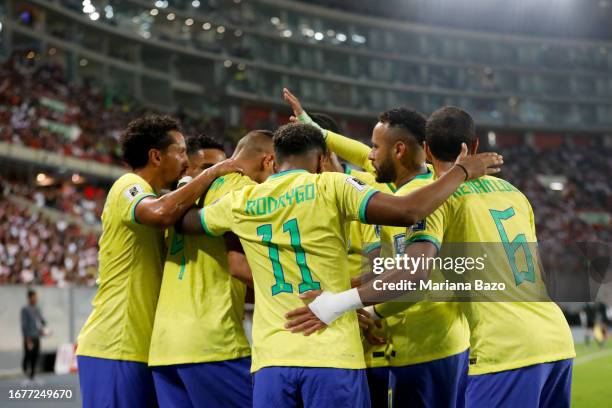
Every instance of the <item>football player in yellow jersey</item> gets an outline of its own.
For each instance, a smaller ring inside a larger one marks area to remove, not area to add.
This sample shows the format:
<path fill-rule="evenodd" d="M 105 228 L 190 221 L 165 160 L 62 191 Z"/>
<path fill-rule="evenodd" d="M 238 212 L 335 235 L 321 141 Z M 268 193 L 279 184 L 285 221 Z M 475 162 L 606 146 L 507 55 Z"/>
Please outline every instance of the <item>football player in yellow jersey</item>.
<path fill-rule="evenodd" d="M 98 290 L 93 301 L 93 309 L 78 338 L 78 358 L 80 386 L 84 407 L 148 407 L 156 405 L 152 374 L 147 365 L 152 326 L 162 277 L 163 241 L 163 228 L 173 225 L 217 177 L 237 169 L 235 161 L 229 160 L 208 169 L 186 186 L 158 198 L 160 191 L 174 185 L 187 167 L 186 147 L 178 121 L 166 116 L 148 116 L 131 121 L 121 141 L 124 160 L 133 170 L 118 179 L 108 193 L 102 216 L 103 233 L 100 239 Z"/>
<path fill-rule="evenodd" d="M 405 197 L 397 197 L 379 192 L 353 177 L 331 172 L 319 174 L 327 150 L 321 132 L 311 125 L 290 124 L 277 129 L 274 138 L 274 148 L 278 173 L 271 176 L 263 183 L 229 193 L 213 204 L 199 210 L 190 210 L 181 223 L 182 232 L 218 236 L 230 230 L 239 236 L 253 274 L 256 305 L 253 326 L 252 371 L 254 375 L 253 407 L 308 407 L 369 406 L 368 390 L 364 370 L 365 366 L 356 313 L 347 314 L 325 330 L 308 339 L 285 329 L 285 314 L 303 303 L 299 295 L 311 290 L 325 289 L 333 292 L 349 289 L 350 283 L 346 257 L 347 221 L 354 220 L 369 223 L 410 226 L 440 205 L 467 178 L 498 171 L 502 158 L 494 153 L 468 157 L 465 151 L 459 156 L 455 168 L 433 183 Z M 342 300 L 352 305 L 359 298 L 355 290 Z"/>
<path fill-rule="evenodd" d="M 388 348 L 384 338 L 386 328 L 384 320 L 377 329 L 373 324 L 369 332 L 362 336 L 362 340 L 370 398 L 372 407 L 387 407 L 389 388 L 389 354 L 393 353 Z M 348 259 L 349 273 L 352 280 L 352 285 L 359 285 L 363 272 L 371 269 L 371 260 L 378 254 L 380 247 L 379 226 L 364 224 L 358 221 L 351 221 L 349 225 Z M 390 185 L 376 182 L 375 177 L 370 173 L 355 170 L 339 161 L 335 152 L 330 151 L 328 164 L 321 170 L 338 172 L 350 175 L 379 190 L 388 193 L 392 192 Z M 339 137 L 342 132 L 336 121 L 326 114 L 318 113 L 311 113 L 310 118 L 321 128 L 333 133 Z M 360 324 L 371 319 L 367 312 L 359 311 Z M 365 328 L 369 328 L 366 323 Z"/>
<path fill-rule="evenodd" d="M 252 405 L 252 399 L 250 347 L 242 325 L 243 320 L 246 286 L 234 278 L 253 284 L 251 272 L 240 246 L 236 247 L 234 240 L 228 237 L 228 246 L 223 237 L 215 238 L 205 236 L 181 235 L 171 228 L 170 245 L 167 252 L 150 347 L 149 363 L 152 367 L 159 407 L 190 407 L 201 406 L 242 408 Z M 234 157 L 239 159 L 245 175 L 229 174 L 216 180 L 205 195 L 203 203 L 209 205 L 229 192 L 265 180 L 273 171 L 272 131 L 257 130 L 249 133 L 240 140 Z M 222 145 L 215 141 L 201 137 L 188 139 L 189 166 L 187 176 L 196 177 L 209 160 L 222 160 L 225 156 Z"/>
<path fill-rule="evenodd" d="M 491 282 L 503 282 L 512 294 L 523 301 L 499 301 L 489 295 L 486 302 L 471 301 L 461 304 L 470 328 L 470 364 L 465 404 L 474 407 L 504 407 L 508 406 L 541 407 L 569 407 L 571 382 L 572 359 L 575 355 L 570 329 L 559 307 L 551 301 L 525 301 L 530 293 L 545 290 L 535 251 L 537 242 L 533 213 L 527 198 L 510 183 L 494 177 L 484 177 L 464 184 L 440 208 L 424 219 L 420 228 L 409 231 L 406 253 L 411 258 L 434 258 L 441 245 L 461 244 L 467 250 L 469 244 L 487 244 L 504 257 L 496 257 L 484 270 L 484 277 Z M 478 142 L 470 114 L 458 108 L 446 107 L 435 112 L 428 120 L 426 130 L 426 151 L 435 168 L 436 175 L 443 175 L 452 163 L 452 157 L 463 143 L 470 145 L 473 153 L 478 149 Z M 333 304 L 335 297 L 341 302 L 346 295 L 329 295 L 323 296 L 293 315 L 300 316 L 300 324 L 307 322 L 312 331 L 312 320 L 305 318 L 312 310 L 324 321 L 330 321 L 342 311 L 350 308 Z M 394 270 L 380 275 L 379 284 L 427 280 L 428 268 L 421 266 L 412 271 Z M 398 291 L 377 291 L 374 283 L 358 288 L 360 299 L 372 299 L 375 295 L 391 298 L 398 295 Z"/>
<path fill-rule="evenodd" d="M 383 320 L 387 325 L 386 336 L 390 338 L 387 352 L 390 356 L 391 371 L 391 401 L 394 406 L 462 406 L 467 382 L 468 364 L 469 329 L 457 303 L 441 302 L 422 302 L 417 306 Z M 352 139 L 341 136 L 336 130 L 323 127 L 327 146 L 354 164 L 372 169 L 379 185 L 395 186 L 394 195 L 405 195 L 433 181 L 433 171 L 426 166 L 424 148 L 426 119 L 418 112 L 404 108 L 396 108 L 382 113 L 372 135 L 372 148 Z M 404 253 L 406 229 L 400 227 L 380 226 L 382 249 L 377 253 L 384 258 Z M 320 125 L 315 116 L 309 117 L 293 94 L 285 89 L 284 98 L 290 104 L 297 120 L 308 122 L 311 118 Z"/>

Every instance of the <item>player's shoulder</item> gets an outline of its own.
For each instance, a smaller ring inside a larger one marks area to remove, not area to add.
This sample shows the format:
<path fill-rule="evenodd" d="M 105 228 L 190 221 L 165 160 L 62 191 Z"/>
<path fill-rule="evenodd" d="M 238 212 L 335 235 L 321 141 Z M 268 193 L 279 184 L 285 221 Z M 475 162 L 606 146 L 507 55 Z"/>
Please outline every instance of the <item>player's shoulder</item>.
<path fill-rule="evenodd" d="M 126 173 L 116 180 L 109 191 L 109 197 L 115 196 L 121 194 L 125 194 L 128 199 L 134 198 L 144 193 L 153 193 L 153 189 L 146 180 L 134 173 Z"/>
<path fill-rule="evenodd" d="M 248 185 L 252 185 L 257 184 L 247 176 L 239 173 L 230 173 L 216 179 L 211 185 L 209 191 L 213 191 L 228 192 Z"/>

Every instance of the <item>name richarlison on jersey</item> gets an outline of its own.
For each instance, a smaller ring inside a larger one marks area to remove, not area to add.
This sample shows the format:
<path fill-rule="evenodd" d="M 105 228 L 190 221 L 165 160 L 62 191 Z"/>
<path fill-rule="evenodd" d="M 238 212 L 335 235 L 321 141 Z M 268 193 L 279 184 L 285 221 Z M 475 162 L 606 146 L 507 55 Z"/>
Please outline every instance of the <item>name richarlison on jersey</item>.
<path fill-rule="evenodd" d="M 306 201 L 313 200 L 315 196 L 315 188 L 313 183 L 309 184 L 301 185 L 294 188 L 277 197 L 263 197 L 247 200 L 245 208 L 246 215 L 252 215 L 259 216 L 268 214 L 276 211 L 281 208 L 298 204 Z"/>

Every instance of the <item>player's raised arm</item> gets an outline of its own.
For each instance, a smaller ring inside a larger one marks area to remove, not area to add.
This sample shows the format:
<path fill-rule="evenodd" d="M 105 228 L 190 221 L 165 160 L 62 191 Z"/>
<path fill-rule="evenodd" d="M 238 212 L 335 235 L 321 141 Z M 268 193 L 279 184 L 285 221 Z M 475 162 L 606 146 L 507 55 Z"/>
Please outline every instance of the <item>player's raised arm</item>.
<path fill-rule="evenodd" d="M 344 136 L 330 129 L 323 128 L 305 112 L 298 98 L 294 95 L 285 87 L 283 90 L 283 99 L 291 106 L 293 113 L 293 119 L 317 127 L 321 130 L 326 141 L 327 147 L 341 158 L 354 165 L 362 168 L 371 174 L 375 173 L 374 167 L 368 158 L 371 148 L 365 144 L 353 139 Z"/>
<path fill-rule="evenodd" d="M 174 191 L 157 198 L 152 197 L 148 197 L 142 200 L 135 208 L 135 218 L 139 223 L 155 227 L 164 228 L 174 225 L 185 213 L 188 208 L 192 207 L 194 202 L 209 188 L 213 181 L 219 177 L 232 172 L 243 172 L 235 159 L 227 159 L 205 170 L 196 177 L 190 182 Z"/>
<path fill-rule="evenodd" d="M 368 203 L 366 210 L 366 222 L 373 224 L 397 226 L 411 226 L 431 213 L 453 194 L 460 185 L 466 180 L 480 177 L 484 175 L 498 173 L 503 162 L 503 158 L 495 153 L 484 153 L 467 156 L 467 146 L 463 143 L 461 152 L 452 168 L 436 181 L 405 196 L 394 196 L 380 193 L 373 196 Z"/>

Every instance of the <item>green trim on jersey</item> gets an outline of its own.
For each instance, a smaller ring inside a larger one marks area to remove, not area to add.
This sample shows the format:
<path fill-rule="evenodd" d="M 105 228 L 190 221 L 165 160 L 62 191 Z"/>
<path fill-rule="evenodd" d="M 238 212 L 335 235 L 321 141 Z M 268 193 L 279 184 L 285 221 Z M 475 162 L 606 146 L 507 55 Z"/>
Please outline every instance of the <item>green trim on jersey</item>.
<path fill-rule="evenodd" d="M 288 169 L 290 170 L 286 170 L 270 175 L 267 180 L 272 179 L 282 176 L 283 176 L 287 174 L 296 173 L 307 172 L 307 170 L 301 169 Z"/>
<path fill-rule="evenodd" d="M 366 194 L 362 200 L 359 209 L 359 221 L 362 223 L 367 224 L 366 215 L 366 211 L 367 205 L 369 201 L 373 195 L 379 192 L 378 190 L 373 189 L 366 193 Z"/>
<path fill-rule="evenodd" d="M 152 193 L 141 193 L 140 195 L 135 197 L 134 199 L 134 203 L 132 204 L 131 213 L 131 221 L 135 223 L 140 224 L 136 218 L 135 212 L 136 208 L 136 207 L 144 198 L 151 197 L 156 197 L 156 195 Z"/>

